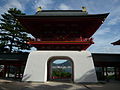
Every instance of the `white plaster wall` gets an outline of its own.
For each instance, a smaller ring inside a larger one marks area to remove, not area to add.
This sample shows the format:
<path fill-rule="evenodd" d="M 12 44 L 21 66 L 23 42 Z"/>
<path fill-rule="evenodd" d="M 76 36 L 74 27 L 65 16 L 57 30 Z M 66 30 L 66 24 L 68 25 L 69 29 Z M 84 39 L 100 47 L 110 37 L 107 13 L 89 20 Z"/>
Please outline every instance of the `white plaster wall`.
<path fill-rule="evenodd" d="M 95 71 L 94 64 L 92 58 L 91 53 L 87 51 L 34 51 L 30 53 L 28 57 L 27 63 L 25 69 L 22 81 L 31 81 L 46 82 L 47 80 L 47 64 L 48 60 L 52 57 L 61 56 L 61 57 L 65 56 L 71 58 L 73 60 L 74 66 L 74 81 L 75 83 L 86 82 L 97 82 L 97 79 Z"/>

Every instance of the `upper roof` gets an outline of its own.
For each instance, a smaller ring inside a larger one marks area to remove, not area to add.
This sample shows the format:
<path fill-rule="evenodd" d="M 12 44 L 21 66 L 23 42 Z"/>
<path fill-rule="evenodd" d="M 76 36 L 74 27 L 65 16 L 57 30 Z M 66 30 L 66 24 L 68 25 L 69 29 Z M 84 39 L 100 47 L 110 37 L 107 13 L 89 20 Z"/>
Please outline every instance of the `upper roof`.
<path fill-rule="evenodd" d="M 89 13 L 87 12 L 83 12 L 80 10 L 44 10 L 40 12 L 36 12 L 36 14 L 34 15 L 39 16 L 76 16 L 87 15 Z"/>
<path fill-rule="evenodd" d="M 34 17 L 47 17 L 45 16 L 49 17 L 54 16 L 55 17 L 56 16 L 60 17 L 63 16 L 64 17 L 65 16 L 70 17 L 68 16 L 72 17 L 71 16 L 75 17 L 79 16 L 80 17 L 91 17 L 104 18 L 102 17 L 106 18 L 109 14 L 110 13 L 98 14 L 89 14 L 88 12 L 84 12 L 81 10 L 42 10 L 41 12 L 37 12 L 33 15 L 15 15 L 15 17 L 20 18 L 27 17 L 31 17 L 29 18 Z"/>
<path fill-rule="evenodd" d="M 81 36 L 85 37 L 89 37 L 88 38 L 92 36 L 100 26 L 108 15 L 110 13 L 98 14 L 88 14 L 87 12 L 83 12 L 80 10 L 44 10 L 40 12 L 38 12 L 34 15 L 16 15 L 16 17 L 20 22 L 27 30 L 30 33 L 34 36 L 37 37 L 43 38 L 48 36 L 49 35 L 44 33 L 50 31 L 52 32 L 56 30 L 61 30 L 59 31 L 63 30 L 65 31 L 74 30 L 72 31 L 76 30 L 80 32 Z M 53 36 L 53 34 L 50 35 Z M 65 26 L 62 26 L 63 25 Z"/>

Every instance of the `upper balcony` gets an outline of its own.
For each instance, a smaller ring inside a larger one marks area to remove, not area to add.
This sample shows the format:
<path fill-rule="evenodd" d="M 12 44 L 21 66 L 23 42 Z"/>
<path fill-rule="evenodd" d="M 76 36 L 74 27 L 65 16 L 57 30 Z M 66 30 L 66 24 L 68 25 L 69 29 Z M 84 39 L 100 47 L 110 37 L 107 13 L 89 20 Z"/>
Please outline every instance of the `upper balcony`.
<path fill-rule="evenodd" d="M 66 40 L 68 41 L 64 40 L 65 41 L 61 40 L 63 41 L 58 40 L 46 41 L 40 41 L 42 40 L 38 38 L 36 39 L 32 39 L 28 42 L 26 43 L 33 45 L 34 46 L 39 50 L 81 50 L 79 51 L 84 50 L 86 50 L 91 44 L 95 44 L 94 43 L 92 38 L 85 38 L 79 37 L 81 38 L 77 38 L 74 40 Z"/>

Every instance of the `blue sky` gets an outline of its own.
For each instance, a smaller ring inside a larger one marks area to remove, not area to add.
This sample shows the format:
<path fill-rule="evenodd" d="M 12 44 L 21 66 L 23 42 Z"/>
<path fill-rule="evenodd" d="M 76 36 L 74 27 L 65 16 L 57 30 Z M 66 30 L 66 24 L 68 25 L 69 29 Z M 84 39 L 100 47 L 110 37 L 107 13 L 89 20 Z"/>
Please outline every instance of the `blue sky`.
<path fill-rule="evenodd" d="M 37 7 L 41 5 L 44 10 L 52 10 L 50 9 L 57 10 L 80 10 L 81 8 L 81 6 L 86 6 L 89 14 L 97 14 L 106 13 L 110 12 L 110 14 L 104 23 L 93 36 L 95 44 L 89 47 L 88 50 L 92 52 L 97 52 L 101 53 L 105 52 L 110 53 L 120 53 L 120 46 L 114 46 L 110 44 L 110 43 L 120 39 L 120 0 L 0 0 L 0 14 L 1 14 L 7 11 L 9 7 L 10 8 L 17 8 L 23 11 L 24 13 L 29 14 L 35 14 L 36 10 Z"/>

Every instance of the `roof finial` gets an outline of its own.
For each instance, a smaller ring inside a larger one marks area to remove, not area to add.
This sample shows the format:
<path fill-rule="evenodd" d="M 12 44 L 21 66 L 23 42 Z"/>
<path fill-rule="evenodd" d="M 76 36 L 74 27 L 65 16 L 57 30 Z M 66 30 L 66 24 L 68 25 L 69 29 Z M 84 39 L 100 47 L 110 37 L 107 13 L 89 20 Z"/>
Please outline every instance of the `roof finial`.
<path fill-rule="evenodd" d="M 87 12 L 87 11 L 86 7 L 82 6 L 82 10 L 83 12 Z"/>
<path fill-rule="evenodd" d="M 42 11 L 42 7 L 41 6 L 37 8 L 37 12 L 41 12 Z"/>

